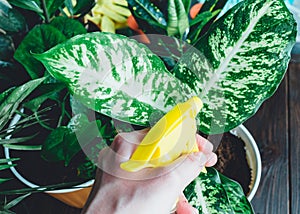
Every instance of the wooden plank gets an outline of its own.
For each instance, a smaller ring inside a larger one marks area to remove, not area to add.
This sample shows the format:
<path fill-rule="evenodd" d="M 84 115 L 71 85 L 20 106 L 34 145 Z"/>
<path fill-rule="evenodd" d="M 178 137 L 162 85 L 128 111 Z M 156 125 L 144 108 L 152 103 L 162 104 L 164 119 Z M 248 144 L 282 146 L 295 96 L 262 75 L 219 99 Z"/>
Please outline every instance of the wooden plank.
<path fill-rule="evenodd" d="M 290 64 L 289 75 L 289 106 L 290 112 L 289 110 L 290 132 L 290 173 L 291 183 L 290 187 L 291 195 L 291 213 L 300 213 L 300 141 L 300 87 L 299 83 L 300 77 L 300 59 L 297 64 L 295 63 Z"/>
<path fill-rule="evenodd" d="M 287 106 L 288 102 L 287 97 L 288 88 L 287 82 L 288 80 L 286 76 L 277 91 L 271 98 L 264 103 L 256 114 L 245 123 L 245 125 L 249 130 L 251 132 L 257 143 L 262 157 L 262 177 L 259 188 L 252 202 L 256 214 L 289 214 L 289 178 L 288 155 L 288 121 Z"/>

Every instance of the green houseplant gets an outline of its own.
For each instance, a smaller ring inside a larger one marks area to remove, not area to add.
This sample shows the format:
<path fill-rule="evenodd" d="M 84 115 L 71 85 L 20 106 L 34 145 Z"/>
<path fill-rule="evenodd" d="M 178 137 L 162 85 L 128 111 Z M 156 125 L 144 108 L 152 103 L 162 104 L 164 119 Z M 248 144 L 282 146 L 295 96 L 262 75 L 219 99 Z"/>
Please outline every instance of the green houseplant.
<path fill-rule="evenodd" d="M 183 101 L 191 95 L 199 95 L 205 105 L 199 116 L 198 129 L 207 134 L 225 132 L 237 126 L 251 116 L 265 99 L 273 94 L 286 71 L 290 50 L 295 39 L 295 22 L 282 1 L 263 1 L 247 0 L 237 5 L 223 16 L 212 22 L 218 16 L 220 5 L 224 5 L 226 1 L 206 1 L 195 20 L 189 21 L 188 14 L 190 2 L 177 0 L 169 1 L 168 10 L 164 11 L 149 1 L 129 1 L 129 5 L 141 29 L 146 33 L 162 34 L 174 37 L 173 43 L 163 42 L 162 36 L 149 36 L 151 45 L 146 46 L 125 36 L 97 32 L 85 34 L 85 29 L 75 20 L 54 16 L 54 9 L 42 1 L 44 13 L 31 5 L 30 9 L 38 13 L 48 24 L 36 25 L 21 42 L 14 56 L 25 68 L 25 76 L 28 74 L 32 80 L 16 88 L 5 90 L 1 95 L 3 101 L 1 112 L 6 117 L 1 128 L 6 129 L 9 120 L 16 111 L 27 118 L 26 113 L 18 112 L 19 102 L 35 116 L 34 122 L 49 131 L 42 145 L 42 157 L 50 161 L 63 161 L 67 166 L 77 153 L 89 143 L 101 135 L 101 144 L 89 150 L 89 157 L 93 157 L 104 145 L 109 143 L 116 133 L 115 126 L 120 130 L 129 130 L 132 124 L 144 127 L 154 122 L 178 102 Z M 197 208 L 203 212 L 203 203 L 212 212 L 220 209 L 224 212 L 252 212 L 251 206 L 242 193 L 240 187 L 213 169 L 209 169 L 207 174 L 201 174 L 199 178 L 187 188 L 186 193 Z M 43 119 L 41 112 L 49 98 L 59 106 L 57 117 L 52 126 L 47 124 L 47 117 Z M 28 140 L 28 137 L 13 137 L 3 142 L 4 146 L 16 149 L 41 149 L 41 145 L 27 145 L 19 144 Z M 202 192 L 207 196 L 204 201 L 199 201 L 199 194 L 194 191 L 196 185 L 206 186 Z M 87 137 L 79 130 L 90 130 L 93 126 L 101 131 Z M 86 175 L 93 177 L 89 173 L 94 170 L 92 162 L 88 161 L 83 164 L 81 169 L 92 168 Z M 69 1 L 53 1 L 57 10 Z M 15 5 L 22 8 L 29 9 L 18 1 L 10 1 Z M 9 109 L 3 107 L 8 103 L 14 103 Z M 24 101 L 14 94 L 22 94 Z M 136 89 L 145 92 L 136 94 Z M 213 192 L 223 196 L 212 196 Z M 33 38 L 40 38 L 33 44 Z M 189 43 L 194 48 L 186 48 Z M 35 89 L 39 90 L 27 97 Z M 81 7 L 90 8 L 90 4 Z M 70 106 L 74 115 L 70 115 Z M 37 137 L 32 134 L 29 138 Z M 2 135 L 7 135 L 7 130 Z"/>

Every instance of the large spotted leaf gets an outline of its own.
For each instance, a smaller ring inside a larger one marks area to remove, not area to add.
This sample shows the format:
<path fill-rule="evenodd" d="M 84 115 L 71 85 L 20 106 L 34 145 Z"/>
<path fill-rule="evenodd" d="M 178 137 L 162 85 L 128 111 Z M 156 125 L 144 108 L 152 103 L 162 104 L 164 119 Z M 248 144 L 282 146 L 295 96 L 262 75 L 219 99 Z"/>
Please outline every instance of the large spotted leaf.
<path fill-rule="evenodd" d="M 229 130 L 235 127 L 253 115 L 264 100 L 272 95 L 277 88 L 285 73 L 290 57 L 290 52 L 295 40 L 296 32 L 296 27 L 294 19 L 286 7 L 282 0 L 245 0 L 235 6 L 215 22 L 210 29 L 195 45 L 199 52 L 193 50 L 189 52 L 182 58 L 180 63 L 174 70 L 175 75 L 183 82 L 188 84 L 204 102 L 204 107 L 200 113 L 200 130 L 205 133 L 221 133 Z"/>
<path fill-rule="evenodd" d="M 42 54 L 36 54 L 35 57 L 42 62 L 49 72 L 56 78 L 66 83 L 73 94 L 83 103 L 90 108 L 99 112 L 117 119 L 140 125 L 149 125 L 149 121 L 153 120 L 155 121 L 179 102 L 184 101 L 193 95 L 189 88 L 168 72 L 160 58 L 143 45 L 126 37 L 119 35 L 96 32 L 88 34 L 76 36 L 64 43 L 60 44 L 46 52 Z"/>
<path fill-rule="evenodd" d="M 207 168 L 207 173 L 202 173 L 191 183 L 184 189 L 184 194 L 191 205 L 199 210 L 199 213 L 204 214 L 232 214 L 237 213 L 250 214 L 254 213 L 251 205 L 244 194 L 241 186 L 236 182 L 226 177 L 213 168 Z"/>

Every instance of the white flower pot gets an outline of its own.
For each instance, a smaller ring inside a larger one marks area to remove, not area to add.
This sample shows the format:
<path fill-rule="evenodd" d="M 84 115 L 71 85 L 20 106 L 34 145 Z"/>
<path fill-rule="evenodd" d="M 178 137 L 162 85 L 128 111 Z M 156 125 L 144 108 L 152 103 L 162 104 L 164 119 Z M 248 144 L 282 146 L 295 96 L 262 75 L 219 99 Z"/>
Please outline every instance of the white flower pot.
<path fill-rule="evenodd" d="M 256 143 L 254 139 L 250 133 L 245 126 L 241 125 L 230 131 L 233 134 L 239 137 L 244 141 L 247 161 L 251 170 L 252 179 L 251 180 L 250 187 L 250 191 L 248 195 L 247 196 L 247 197 L 250 202 L 253 198 L 258 188 L 260 181 L 261 177 L 262 167 L 261 157 Z"/>

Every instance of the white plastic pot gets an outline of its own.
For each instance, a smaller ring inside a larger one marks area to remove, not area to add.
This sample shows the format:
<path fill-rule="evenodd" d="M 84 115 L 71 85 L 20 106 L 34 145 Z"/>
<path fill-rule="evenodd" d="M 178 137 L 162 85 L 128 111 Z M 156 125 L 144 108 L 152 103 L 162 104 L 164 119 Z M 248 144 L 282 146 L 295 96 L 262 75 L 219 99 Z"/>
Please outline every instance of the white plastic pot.
<path fill-rule="evenodd" d="M 61 189 L 57 190 L 45 191 L 45 192 L 67 204 L 74 207 L 81 208 L 83 207 L 86 201 L 91 190 L 91 186 L 93 185 L 94 181 L 95 180 L 91 180 L 86 182 L 68 189 Z M 40 190 L 43 190 L 43 188 L 36 184 L 35 184 L 28 179 L 23 176 L 17 171 L 12 162 L 8 162 L 9 165 L 11 165 L 10 169 L 12 172 L 17 178 L 20 181 L 24 184 L 31 188 L 40 188 Z M 16 115 L 12 120 L 9 127 L 13 127 L 20 119 L 20 115 Z M 4 152 L 5 156 L 6 159 L 10 159 L 10 151 L 8 148 L 4 148 Z M 8 135 L 5 139 L 9 139 L 12 135 Z"/>
<path fill-rule="evenodd" d="M 245 143 L 245 148 L 247 161 L 251 170 L 252 179 L 249 188 L 250 186 L 250 191 L 248 195 L 247 196 L 248 200 L 251 201 L 257 191 L 260 182 L 262 170 L 262 166 L 261 157 L 256 143 L 254 139 L 250 133 L 246 128 L 245 126 L 241 125 L 230 131 L 233 134 L 241 138 Z"/>

